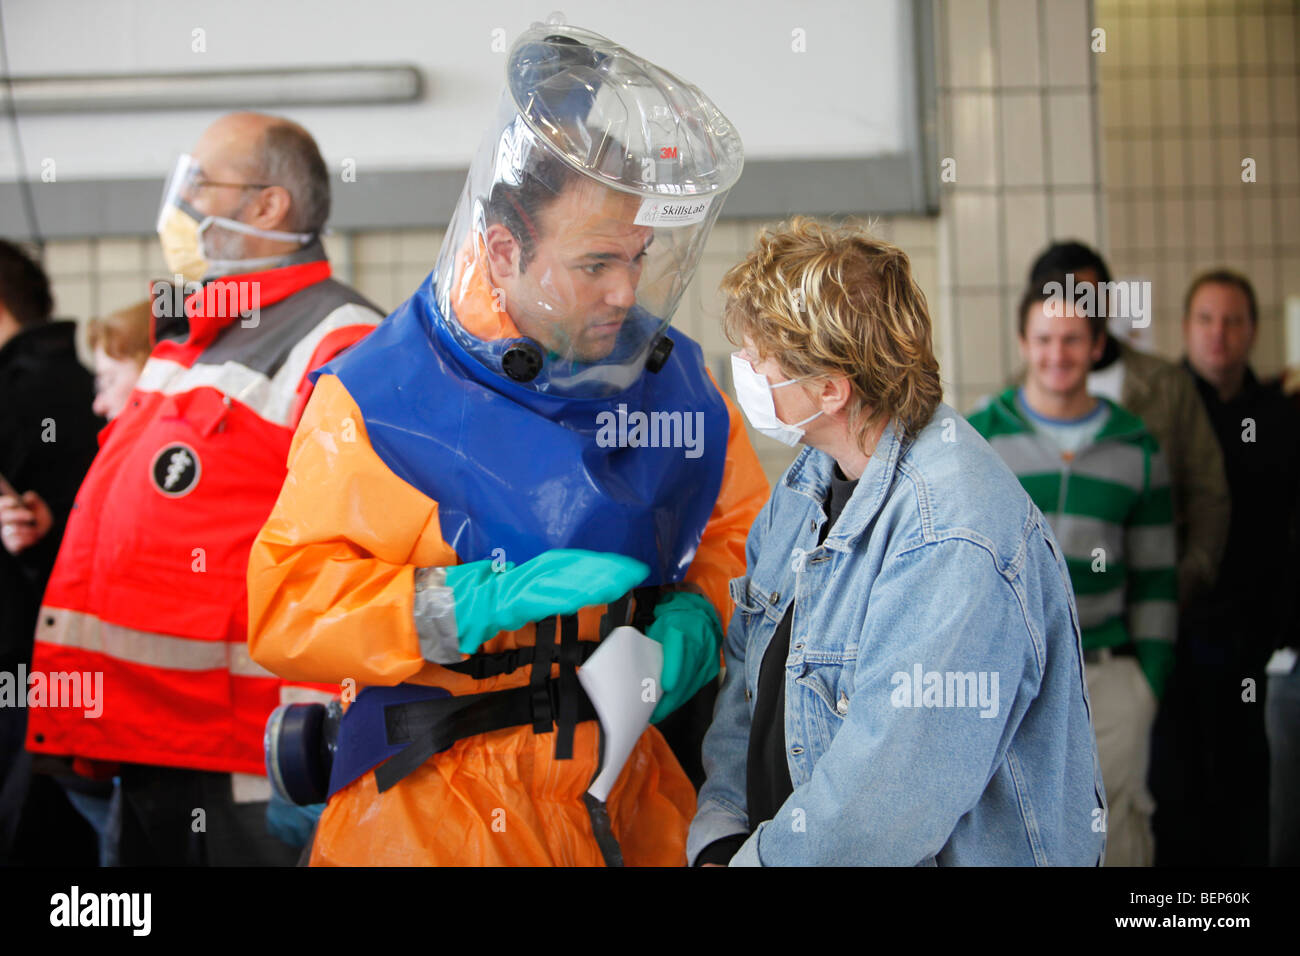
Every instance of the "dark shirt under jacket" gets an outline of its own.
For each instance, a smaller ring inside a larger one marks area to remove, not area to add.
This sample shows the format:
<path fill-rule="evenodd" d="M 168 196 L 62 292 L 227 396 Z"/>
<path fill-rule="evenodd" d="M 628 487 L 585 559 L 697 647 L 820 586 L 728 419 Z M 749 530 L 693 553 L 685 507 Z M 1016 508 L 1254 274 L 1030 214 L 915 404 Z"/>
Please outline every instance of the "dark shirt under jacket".
<path fill-rule="evenodd" d="M 1295 640 L 1294 604 L 1297 578 L 1297 526 L 1300 491 L 1300 418 L 1277 386 L 1261 384 L 1248 367 L 1241 390 L 1227 402 L 1184 361 L 1203 401 L 1223 451 L 1225 470 L 1231 497 L 1231 517 L 1228 540 L 1214 591 L 1194 605 L 1187 617 L 1212 629 L 1234 631 L 1251 644 L 1247 654 L 1260 667 L 1274 648 Z"/>
<path fill-rule="evenodd" d="M 786 757 L 785 716 L 785 665 L 789 652 L 794 604 L 792 600 L 770 643 L 761 662 L 748 747 L 746 796 L 751 834 L 763 821 L 772 819 L 793 790 Z M 831 489 L 822 507 L 827 517 L 819 532 L 818 545 L 823 542 L 856 488 L 857 480 L 848 480 L 836 464 L 832 477 Z M 728 862 L 749 835 L 737 834 L 714 842 L 699 853 L 695 865 Z"/>
<path fill-rule="evenodd" d="M 1153 818 L 1157 866 L 1262 866 L 1268 863 L 1269 785 L 1269 749 L 1263 716 L 1268 683 L 1263 670 L 1273 649 L 1294 639 L 1296 586 L 1295 526 L 1300 475 L 1300 419 L 1277 387 L 1262 385 L 1248 368 L 1240 392 L 1227 401 L 1184 360 L 1221 446 L 1231 504 L 1227 543 L 1214 588 L 1195 596 L 1181 616 L 1175 664 L 1153 728 L 1149 781 L 1156 808 Z M 1248 703 L 1243 696 L 1246 678 L 1254 681 L 1257 697 Z"/>

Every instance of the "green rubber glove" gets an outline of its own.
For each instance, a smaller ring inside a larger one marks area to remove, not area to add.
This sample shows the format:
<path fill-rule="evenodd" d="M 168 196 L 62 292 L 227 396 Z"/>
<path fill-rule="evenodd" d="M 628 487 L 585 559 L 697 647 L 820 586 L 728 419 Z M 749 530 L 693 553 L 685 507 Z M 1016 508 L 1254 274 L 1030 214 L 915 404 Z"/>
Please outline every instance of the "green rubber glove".
<path fill-rule="evenodd" d="M 647 636 L 661 644 L 664 652 L 664 662 L 660 682 L 660 698 L 651 717 L 651 723 L 658 723 L 684 703 L 719 672 L 721 643 L 723 638 L 720 621 L 710 601 L 699 595 L 687 592 L 673 592 L 656 605 L 654 620 L 647 631 Z"/>
<path fill-rule="evenodd" d="M 573 614 L 584 607 L 612 602 L 645 580 L 650 569 L 641 561 L 618 554 L 572 549 L 550 549 L 517 567 L 508 562 L 504 570 L 494 571 L 488 559 L 446 568 L 446 585 L 453 593 L 457 641 L 461 653 L 470 654 L 501 631 L 515 630 L 529 623 L 557 615 Z"/>

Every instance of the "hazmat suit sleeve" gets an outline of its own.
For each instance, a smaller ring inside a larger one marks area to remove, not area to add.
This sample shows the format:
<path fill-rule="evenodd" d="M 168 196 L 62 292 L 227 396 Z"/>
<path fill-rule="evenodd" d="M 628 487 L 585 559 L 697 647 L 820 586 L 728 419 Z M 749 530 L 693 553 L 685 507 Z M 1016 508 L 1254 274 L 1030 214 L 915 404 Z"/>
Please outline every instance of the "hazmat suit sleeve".
<path fill-rule="evenodd" d="M 698 585 L 717 611 L 724 633 L 734 609 L 729 590 L 729 580 L 744 574 L 746 541 L 750 528 L 770 494 L 770 487 L 749 438 L 739 411 L 731 400 L 723 393 L 729 417 L 729 433 L 723 477 L 717 500 L 701 539 L 699 547 L 686 576 L 686 581 Z"/>
<path fill-rule="evenodd" d="M 337 378 L 326 374 L 320 378 L 293 439 L 285 483 L 271 515 L 252 546 L 248 571 L 250 653 L 254 660 L 283 677 L 293 680 L 391 685 L 409 680 L 428 664 L 422 656 L 413 614 L 415 569 L 419 567 L 456 565 L 459 559 L 440 535 L 437 503 L 392 474 L 370 446 L 361 412 Z"/>

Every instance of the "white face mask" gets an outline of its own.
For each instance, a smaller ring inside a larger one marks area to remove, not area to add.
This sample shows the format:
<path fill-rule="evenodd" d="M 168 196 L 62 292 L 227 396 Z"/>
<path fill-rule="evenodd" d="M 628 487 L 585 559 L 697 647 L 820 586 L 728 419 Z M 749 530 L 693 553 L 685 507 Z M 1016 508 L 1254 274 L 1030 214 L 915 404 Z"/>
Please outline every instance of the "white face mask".
<path fill-rule="evenodd" d="M 776 413 L 771 389 L 789 386 L 805 379 L 791 379 L 772 386 L 739 352 L 731 355 L 733 367 L 733 376 L 738 402 L 751 425 L 761 433 L 791 447 L 799 443 L 803 439 L 805 425 L 822 415 L 825 411 L 819 411 L 802 421 L 792 424 L 781 422 Z"/>
<path fill-rule="evenodd" d="M 267 257 L 240 259 L 223 259 L 207 256 L 204 241 L 206 232 L 214 225 L 219 225 L 229 230 L 247 235 L 281 241 L 294 242 L 304 245 L 314 238 L 313 233 L 293 233 L 262 229 L 225 217 L 207 216 L 200 223 L 196 231 L 200 252 L 208 264 L 208 276 L 216 276 L 257 271 L 277 266 L 289 253 Z"/>

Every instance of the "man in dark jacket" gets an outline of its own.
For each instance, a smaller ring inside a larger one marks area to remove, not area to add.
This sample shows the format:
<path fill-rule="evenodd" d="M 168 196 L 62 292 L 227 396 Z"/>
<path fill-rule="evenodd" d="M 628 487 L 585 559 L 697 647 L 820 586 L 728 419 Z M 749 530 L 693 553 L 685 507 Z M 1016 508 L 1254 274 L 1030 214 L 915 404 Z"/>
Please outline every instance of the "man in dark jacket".
<path fill-rule="evenodd" d="M 30 785 L 36 789 L 28 800 L 31 759 L 24 751 L 27 681 L 18 679 L 30 665 L 37 614 L 75 494 L 97 449 L 96 435 L 103 422 L 92 413 L 93 378 L 76 358 L 74 322 L 51 320 L 53 303 L 48 280 L 40 266 L 9 241 L 0 240 L 0 476 L 0 577 L 0 671 L 14 700 L 0 699 L 0 862 L 20 862 L 13 847 L 21 819 L 35 830 L 68 832 L 66 826 L 47 827 L 22 814 L 24 801 L 49 822 L 48 814 L 64 814 L 74 828 L 80 823 L 51 779 L 39 778 Z"/>
<path fill-rule="evenodd" d="M 1248 363 L 1258 324 L 1255 294 L 1247 278 L 1227 270 L 1215 270 L 1196 277 L 1186 294 L 1184 316 L 1185 366 L 1191 374 L 1222 448 L 1231 495 L 1231 520 L 1224 559 L 1216 587 L 1196 600 L 1185 617 L 1170 694 L 1171 772 L 1161 799 L 1162 863 L 1208 865 L 1262 865 L 1268 862 L 1269 804 L 1269 745 L 1265 733 L 1266 664 L 1277 648 L 1296 643 L 1294 608 L 1297 502 L 1300 485 L 1300 424 L 1293 408 L 1276 387 L 1260 383 Z M 1279 793 L 1273 823 L 1283 836 L 1295 827 L 1294 797 Z M 1274 760 L 1279 783 L 1295 779 L 1294 764 Z M 1287 750 L 1278 740 L 1276 757 Z"/>

